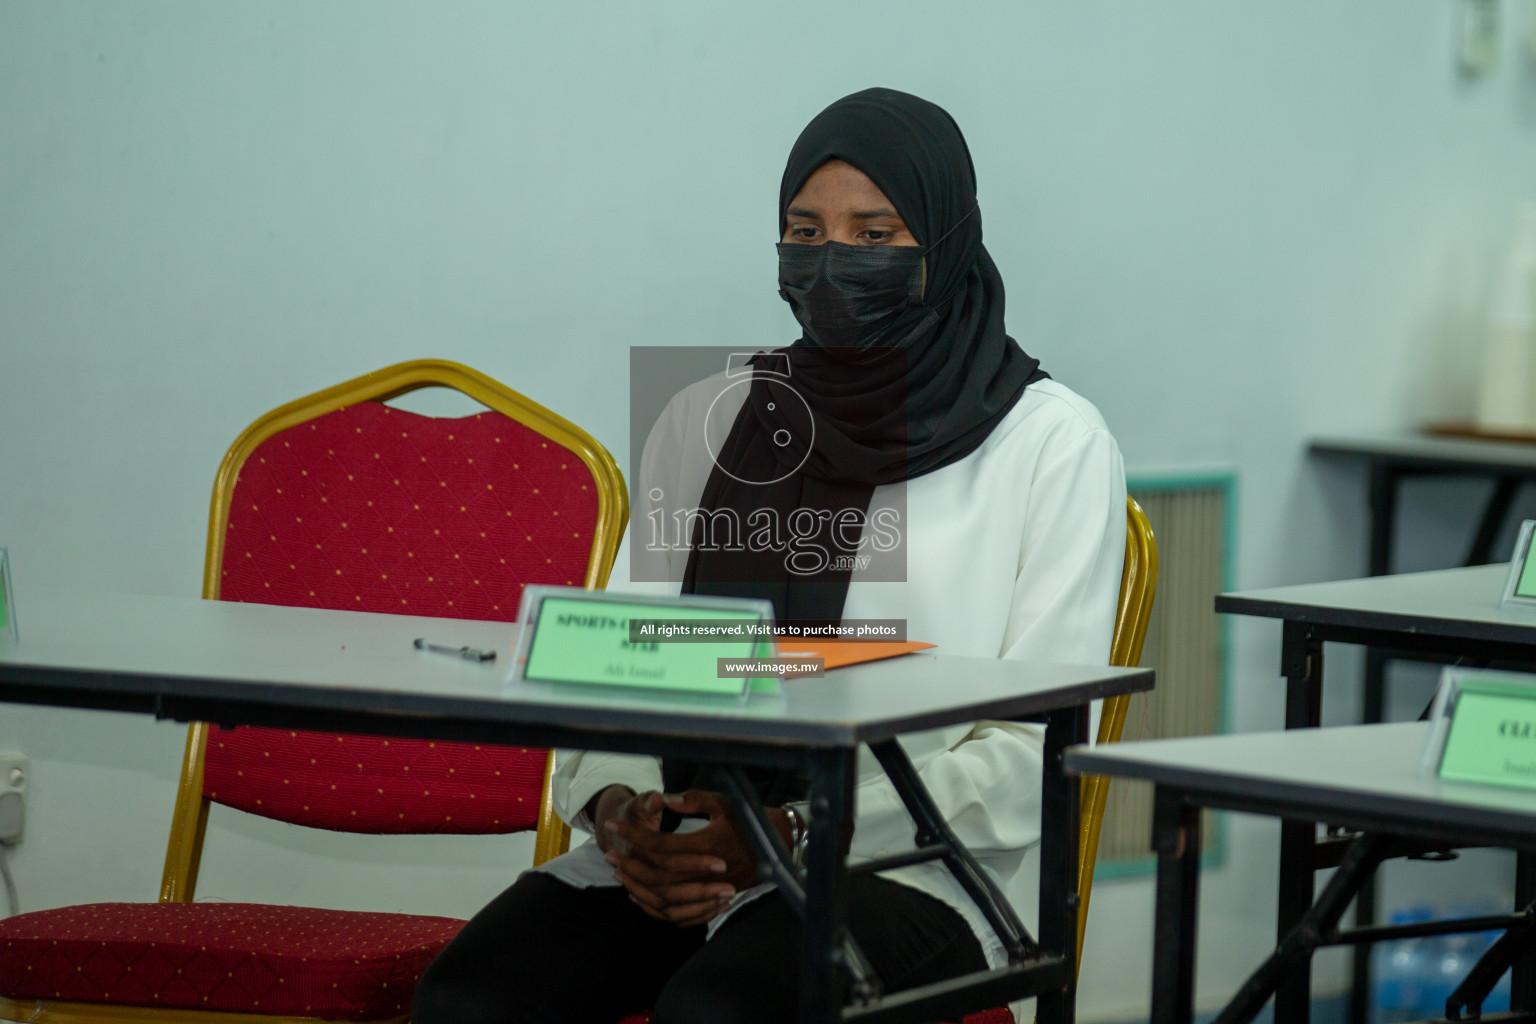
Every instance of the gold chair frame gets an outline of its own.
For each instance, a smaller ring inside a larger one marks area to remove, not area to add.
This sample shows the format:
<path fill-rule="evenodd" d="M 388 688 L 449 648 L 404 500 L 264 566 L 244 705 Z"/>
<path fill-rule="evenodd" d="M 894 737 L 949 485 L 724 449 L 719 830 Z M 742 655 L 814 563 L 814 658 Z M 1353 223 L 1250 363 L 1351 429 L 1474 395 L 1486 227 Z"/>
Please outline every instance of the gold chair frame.
<path fill-rule="evenodd" d="M 597 491 L 598 513 L 584 586 L 594 590 L 605 586 L 628 520 L 629 504 L 624 478 L 612 456 L 584 430 L 539 404 L 472 368 L 447 360 L 416 360 L 393 365 L 284 404 L 259 418 L 239 435 L 221 461 L 212 493 L 202 597 L 218 600 L 230 502 L 240 469 L 257 447 L 271 436 L 335 410 L 366 401 L 385 401 L 426 387 L 448 387 L 528 427 L 573 452 L 589 469 Z M 194 895 L 210 805 L 203 795 L 203 772 L 209 724 L 198 722 L 190 724 L 158 902 L 191 902 Z M 321 1018 L 125 1006 L 52 1000 L 18 1001 L 0 996 L 0 1018 L 41 1024 L 322 1024 Z M 567 850 L 571 831 L 553 811 L 550 781 L 555 759 L 552 752 L 547 760 L 536 829 L 534 865 Z M 375 1023 L 406 1024 L 408 1014 Z"/>
<path fill-rule="evenodd" d="M 1156 540 L 1144 510 L 1133 498 L 1127 498 L 1127 544 L 1110 659 L 1111 666 L 1134 667 L 1139 663 L 1154 600 L 1159 568 Z M 1097 852 L 1110 780 L 1107 776 L 1084 775 L 1081 780 L 1076 969 L 1080 974 L 1082 955 Z M 1130 701 L 1130 694 L 1104 699 L 1096 741 L 1100 745 L 1120 741 Z"/>

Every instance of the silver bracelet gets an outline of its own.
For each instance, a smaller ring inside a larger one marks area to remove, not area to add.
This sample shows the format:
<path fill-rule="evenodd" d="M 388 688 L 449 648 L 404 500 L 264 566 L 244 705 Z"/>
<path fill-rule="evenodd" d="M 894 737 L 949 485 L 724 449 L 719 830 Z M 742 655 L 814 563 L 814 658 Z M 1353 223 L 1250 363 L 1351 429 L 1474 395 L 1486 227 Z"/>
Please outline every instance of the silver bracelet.
<path fill-rule="evenodd" d="M 782 809 L 789 821 L 791 829 L 791 862 L 795 867 L 804 868 L 809 842 L 809 804 L 805 802 L 797 802 L 783 805 Z"/>

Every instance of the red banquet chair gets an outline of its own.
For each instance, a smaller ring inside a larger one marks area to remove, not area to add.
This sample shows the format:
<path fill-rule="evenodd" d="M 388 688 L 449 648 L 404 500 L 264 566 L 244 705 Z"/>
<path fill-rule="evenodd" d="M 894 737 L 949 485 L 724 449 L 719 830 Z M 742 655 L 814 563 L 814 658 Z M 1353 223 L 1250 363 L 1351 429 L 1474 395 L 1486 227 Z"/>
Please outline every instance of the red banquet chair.
<path fill-rule="evenodd" d="M 192 902 L 210 802 L 317 829 L 367 833 L 499 833 L 537 828 L 536 863 L 566 848 L 569 833 L 549 807 L 546 750 L 195 724 L 191 725 L 158 904 L 84 904 L 0 920 L 0 1018 L 56 1023 L 168 1021 L 235 1024 L 328 1020 L 405 1021 L 419 975 L 464 923 L 455 919 L 264 905 Z M 205 598 L 307 607 L 512 621 L 525 584 L 604 586 L 629 514 L 624 480 L 609 453 L 581 429 L 475 370 L 441 360 L 395 365 L 285 405 L 254 422 L 226 453 L 214 487 L 204 584 Z M 488 408 L 463 418 L 429 418 L 384 405 L 391 398 L 432 385 L 454 388 Z"/>

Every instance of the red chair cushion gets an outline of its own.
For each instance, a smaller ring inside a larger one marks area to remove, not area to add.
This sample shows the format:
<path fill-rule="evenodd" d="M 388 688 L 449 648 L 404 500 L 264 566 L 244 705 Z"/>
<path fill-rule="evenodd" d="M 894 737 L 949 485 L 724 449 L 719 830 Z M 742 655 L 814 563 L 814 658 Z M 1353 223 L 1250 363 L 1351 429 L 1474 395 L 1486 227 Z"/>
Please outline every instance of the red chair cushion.
<path fill-rule="evenodd" d="M 1010 1009 L 1006 1007 L 998 1007 L 964 1017 L 962 1024 L 1015 1024 L 1014 1018 Z M 650 1017 L 650 1012 L 642 1012 L 632 1014 L 622 1019 L 618 1024 L 648 1024 Z"/>
<path fill-rule="evenodd" d="M 0 920 L 0 993 L 17 1000 L 53 999 L 135 1006 L 227 1011 L 365 1021 L 391 1018 L 408 1012 L 415 986 L 427 966 L 461 928 L 464 922 L 446 918 L 211 902 L 188 904 L 90 904 L 36 912 Z"/>
<path fill-rule="evenodd" d="M 359 833 L 507 833 L 536 827 L 545 767 L 544 750 L 439 741 L 411 740 L 248 727 L 212 730 L 208 742 L 203 791 L 208 799 L 248 812 L 304 826 Z"/>
<path fill-rule="evenodd" d="M 1013 1015 L 1009 1007 L 997 1007 L 976 1014 L 968 1015 L 963 1019 L 963 1024 L 1015 1024 Z"/>

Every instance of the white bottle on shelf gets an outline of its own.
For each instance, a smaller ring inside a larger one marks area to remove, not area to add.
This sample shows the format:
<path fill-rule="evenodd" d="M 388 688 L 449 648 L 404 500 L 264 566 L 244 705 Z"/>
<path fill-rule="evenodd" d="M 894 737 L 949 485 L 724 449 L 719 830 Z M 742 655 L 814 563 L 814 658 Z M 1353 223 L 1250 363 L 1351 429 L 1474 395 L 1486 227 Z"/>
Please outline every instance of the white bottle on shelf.
<path fill-rule="evenodd" d="M 1536 434 L 1536 202 L 1521 202 L 1517 208 L 1514 236 L 1506 259 L 1494 284 L 1487 320 L 1476 426 L 1489 433 Z"/>

